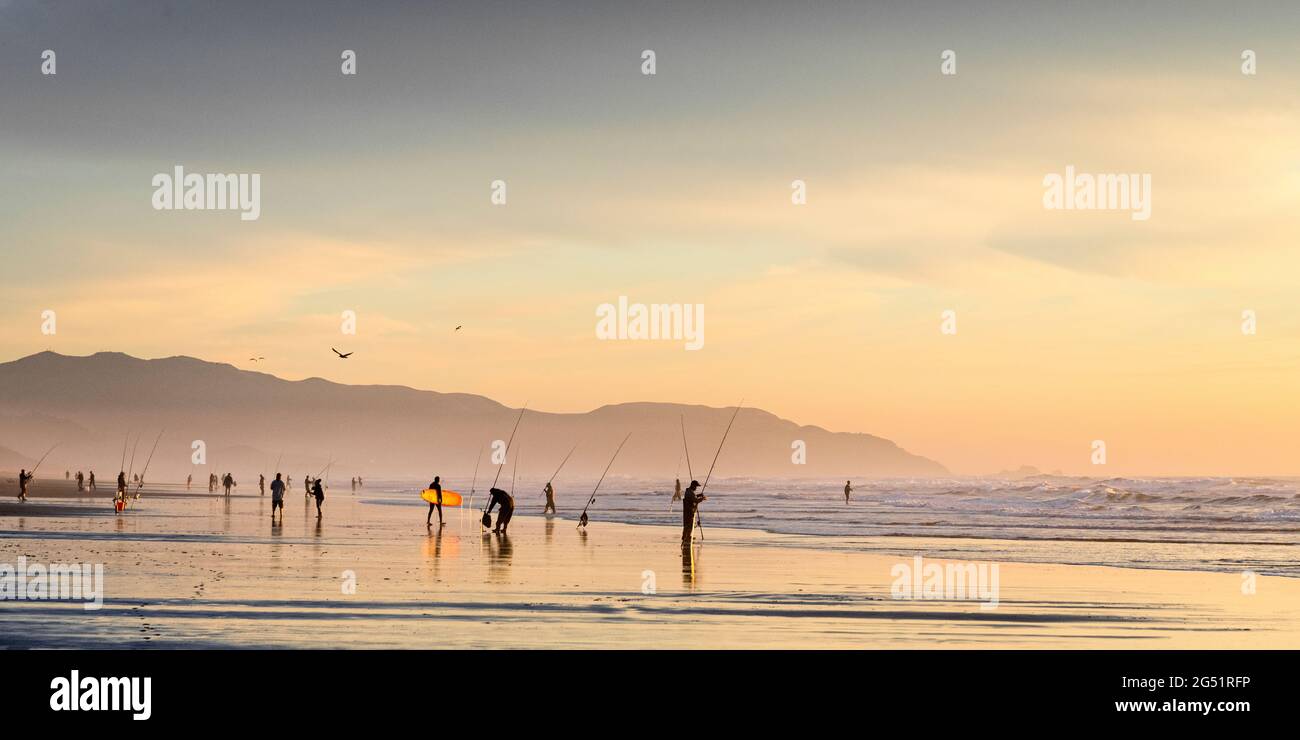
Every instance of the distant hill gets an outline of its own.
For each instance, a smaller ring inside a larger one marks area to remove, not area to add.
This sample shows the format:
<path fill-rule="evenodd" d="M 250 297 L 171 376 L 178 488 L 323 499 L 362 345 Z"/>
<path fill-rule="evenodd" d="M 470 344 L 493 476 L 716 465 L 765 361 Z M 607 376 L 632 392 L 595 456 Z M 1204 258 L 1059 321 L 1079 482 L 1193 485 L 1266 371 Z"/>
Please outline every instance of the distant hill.
<path fill-rule="evenodd" d="M 508 437 L 518 411 L 483 396 L 380 385 L 350 386 L 315 378 L 295 382 L 185 356 L 146 360 L 108 351 L 80 358 L 45 352 L 0 364 L 0 444 L 36 458 L 57 441 L 60 445 L 46 465 L 63 469 L 96 469 L 101 478 L 117 471 L 125 445 L 128 459 L 134 449 L 139 471 L 160 429 L 167 429 L 150 468 L 150 480 L 182 478 L 191 471 L 200 479 L 208 470 L 191 466 L 192 441 L 204 441 L 210 466 L 242 476 L 270 470 L 282 454 L 281 469 L 294 475 L 317 474 L 332 458 L 331 479 L 345 479 L 355 474 L 372 477 L 470 476 L 479 448 L 484 448 L 481 476 L 489 473 L 491 441 Z M 684 414 L 697 478 L 704 474 L 733 409 L 678 404 L 637 402 L 605 406 L 583 414 L 526 412 L 516 440 L 521 476 L 548 476 L 573 444 L 581 444 L 564 471 L 573 476 L 597 476 L 624 433 L 633 433 L 611 474 L 670 477 L 679 466 L 684 479 L 680 419 Z M 948 472 L 937 462 L 909 453 L 886 439 L 859 433 L 835 433 L 813 426 L 802 426 L 756 408 L 740 411 L 715 476 L 866 477 L 943 475 Z M 807 465 L 791 464 L 791 443 L 797 439 L 806 442 Z"/>

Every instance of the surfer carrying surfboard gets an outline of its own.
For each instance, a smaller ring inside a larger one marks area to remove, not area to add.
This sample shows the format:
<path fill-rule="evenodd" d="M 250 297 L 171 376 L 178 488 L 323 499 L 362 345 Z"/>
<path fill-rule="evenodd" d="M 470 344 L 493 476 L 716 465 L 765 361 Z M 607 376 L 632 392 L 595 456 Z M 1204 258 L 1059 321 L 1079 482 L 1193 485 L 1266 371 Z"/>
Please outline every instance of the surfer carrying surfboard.
<path fill-rule="evenodd" d="M 431 527 L 431 518 L 436 507 L 438 513 L 440 526 L 444 524 L 442 509 L 443 498 L 442 489 L 440 482 L 440 476 L 435 475 L 433 482 L 427 488 L 433 491 L 436 501 L 430 501 L 428 515 L 426 519 L 426 525 Z"/>

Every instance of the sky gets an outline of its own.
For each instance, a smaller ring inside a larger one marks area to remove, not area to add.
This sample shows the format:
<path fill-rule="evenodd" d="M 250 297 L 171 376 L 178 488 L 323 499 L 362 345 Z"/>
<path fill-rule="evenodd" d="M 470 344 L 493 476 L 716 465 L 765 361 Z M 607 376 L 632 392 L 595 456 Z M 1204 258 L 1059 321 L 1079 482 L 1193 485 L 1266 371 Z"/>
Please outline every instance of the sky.
<path fill-rule="evenodd" d="M 0 265 L 0 362 L 47 349 L 74 355 L 112 349 L 147 358 L 184 354 L 295 379 L 308 377 L 474 393 L 547 411 L 579 411 L 634 400 L 756 406 L 806 425 L 880 435 L 963 474 L 1030 466 L 1085 475 L 1300 475 L 1294 432 L 1300 400 L 1300 7 L 1293 3 L 1134 2 L 1077 4 L 812 2 L 89 3 L 0 1 Z M 246 222 L 230 211 L 154 211 L 152 177 L 180 165 L 190 172 L 259 173 L 262 216 Z M 681 341 L 600 341 L 595 332 L 597 307 L 618 301 L 704 305 L 705 346 L 688 352 Z M 1077 172 L 1150 174 L 1152 217 L 1134 221 L 1127 211 L 1044 209 L 1044 176 Z M 43 50 L 57 52 L 57 75 L 40 74 Z M 356 51 L 357 75 L 341 74 L 342 50 Z M 956 52 L 956 75 L 940 74 L 943 50 Z M 340 333 L 342 311 L 356 312 L 357 334 Z M 807 204 L 791 203 L 793 180 L 806 182 Z M 507 203 L 491 203 L 492 181 L 506 182 Z M 43 310 L 56 311 L 57 333 L 42 334 Z M 643 50 L 655 50 L 656 74 L 642 75 Z M 1244 49 L 1256 52 L 1257 74 L 1242 74 Z M 955 311 L 956 334 L 941 333 L 943 311 Z M 1106 464 L 1093 464 L 1093 441 L 1106 442 Z M 1241 331 L 1245 310 L 1256 313 L 1255 334 Z"/>

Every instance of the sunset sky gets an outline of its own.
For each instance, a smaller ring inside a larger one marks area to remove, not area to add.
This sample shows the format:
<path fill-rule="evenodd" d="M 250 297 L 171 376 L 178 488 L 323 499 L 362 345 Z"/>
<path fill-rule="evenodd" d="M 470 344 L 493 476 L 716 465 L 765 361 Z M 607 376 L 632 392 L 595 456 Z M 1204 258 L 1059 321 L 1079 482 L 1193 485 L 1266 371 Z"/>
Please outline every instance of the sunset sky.
<path fill-rule="evenodd" d="M 1282 3 L 1091 3 L 1040 9 L 1024 3 L 829 3 L 814 16 L 787 2 L 606 2 L 322 3 L 306 24 L 264 3 L 230 2 L 173 14 L 171 3 L 96 4 L 0 0 L 0 248 L 0 362 L 46 349 L 74 355 L 110 349 L 148 358 L 184 354 L 295 379 L 309 377 L 476 393 L 553 412 L 638 400 L 757 406 L 804 424 L 876 434 L 965 474 L 1027 465 L 1089 475 L 1300 474 L 1300 4 Z M 261 173 L 261 219 L 245 222 L 232 212 L 153 211 L 151 177 L 179 165 L 193 172 Z M 705 347 L 690 353 L 678 342 L 597 342 L 595 307 L 624 295 L 634 302 L 705 304 Z M 1151 174 L 1152 218 L 1134 222 L 1126 212 L 1044 210 L 1042 178 L 1072 165 L 1081 172 Z M 340 335 L 341 311 L 358 312 L 358 336 Z M 790 205 L 791 180 L 807 181 L 808 205 Z M 357 51 L 358 75 L 340 74 L 341 50 Z M 57 76 L 40 74 L 41 50 L 57 51 Z M 491 205 L 489 184 L 506 180 L 508 205 Z M 1089 464 L 1094 439 L 1107 441 L 1108 465 Z M 641 50 L 656 50 L 657 75 L 641 75 Z M 957 75 L 940 75 L 942 50 L 957 52 Z M 1241 74 L 1242 50 L 1257 52 L 1258 75 Z M 940 314 L 957 311 L 957 335 L 940 334 Z M 57 311 L 58 334 L 40 333 L 44 309 Z M 1258 334 L 1241 333 L 1245 309 L 1258 313 Z"/>

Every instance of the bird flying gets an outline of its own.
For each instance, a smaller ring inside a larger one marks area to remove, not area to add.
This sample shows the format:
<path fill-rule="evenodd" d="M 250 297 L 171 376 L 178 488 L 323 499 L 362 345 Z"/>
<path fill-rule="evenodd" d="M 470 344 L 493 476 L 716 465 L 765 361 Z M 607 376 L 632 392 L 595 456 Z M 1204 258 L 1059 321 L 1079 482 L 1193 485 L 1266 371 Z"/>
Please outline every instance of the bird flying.
<path fill-rule="evenodd" d="M 330 347 L 340 359 L 346 359 L 351 356 L 354 352 L 343 353 L 339 352 L 336 348 Z"/>

